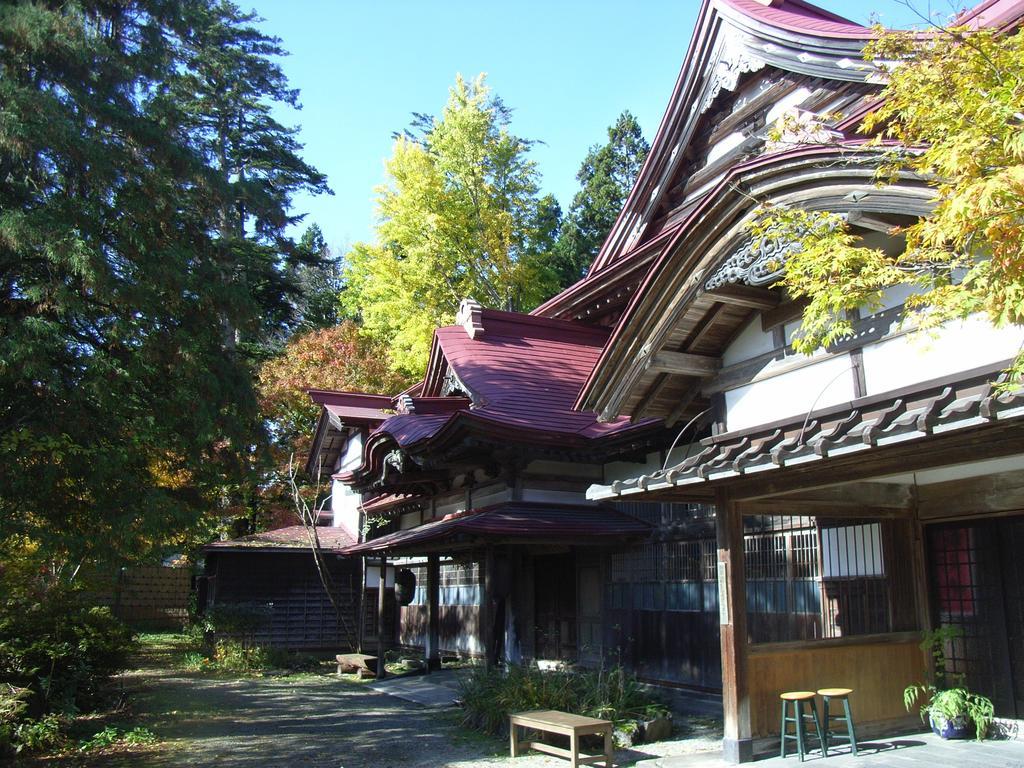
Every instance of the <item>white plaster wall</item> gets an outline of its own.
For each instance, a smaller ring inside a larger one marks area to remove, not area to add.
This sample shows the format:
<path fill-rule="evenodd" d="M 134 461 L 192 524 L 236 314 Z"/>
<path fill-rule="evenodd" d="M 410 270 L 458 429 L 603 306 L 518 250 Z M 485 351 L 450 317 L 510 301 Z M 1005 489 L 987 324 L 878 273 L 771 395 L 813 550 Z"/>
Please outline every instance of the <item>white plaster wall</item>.
<path fill-rule="evenodd" d="M 1014 357 L 1024 345 L 1024 328 L 1013 326 L 996 329 L 983 317 L 977 316 L 965 320 L 949 323 L 935 334 L 905 334 L 864 347 L 864 370 L 867 394 L 872 395 L 988 365 L 996 364 Z"/>
<path fill-rule="evenodd" d="M 504 482 L 499 485 L 478 488 L 474 488 L 472 492 L 472 504 L 474 509 L 477 509 L 507 501 L 511 498 L 511 491 L 508 486 Z"/>
<path fill-rule="evenodd" d="M 460 493 L 456 495 L 443 498 L 438 498 L 435 507 L 435 518 L 441 518 L 453 514 L 465 511 L 466 506 L 464 493 Z"/>
<path fill-rule="evenodd" d="M 729 134 L 710 147 L 707 158 L 707 165 L 709 165 L 719 158 L 723 156 L 736 147 L 743 143 L 746 138 L 742 132 L 737 131 Z"/>
<path fill-rule="evenodd" d="M 379 565 L 367 565 L 365 569 L 366 581 L 365 585 L 367 589 L 376 589 L 380 581 L 380 566 Z M 386 579 L 385 588 L 394 588 L 395 567 L 389 565 L 386 569 Z"/>
<path fill-rule="evenodd" d="M 344 528 L 355 537 L 359 531 L 361 495 L 353 491 L 338 480 L 332 480 L 332 498 L 333 526 Z"/>
<path fill-rule="evenodd" d="M 797 106 L 806 100 L 811 94 L 811 90 L 805 87 L 800 87 L 778 100 L 766 114 L 766 125 L 770 127 L 780 117 L 789 109 Z"/>
<path fill-rule="evenodd" d="M 332 490 L 331 509 L 333 513 L 333 527 L 343 527 L 356 537 L 359 532 L 361 495 L 352 491 L 349 487 L 337 480 L 332 480 Z M 363 442 L 361 433 L 352 433 L 343 451 L 335 468 L 335 472 L 353 469 L 361 464 Z"/>
<path fill-rule="evenodd" d="M 661 468 L 662 458 L 659 451 L 647 454 L 645 463 L 633 462 L 611 462 L 604 465 L 604 483 L 610 484 L 616 480 L 627 480 L 643 474 L 649 474 Z M 672 453 L 677 454 L 678 449 Z"/>
<path fill-rule="evenodd" d="M 538 489 L 524 488 L 522 492 L 522 500 L 529 502 L 545 502 L 571 504 L 580 504 L 587 503 L 584 491 L 575 492 Z"/>
<path fill-rule="evenodd" d="M 726 426 L 728 431 L 741 430 L 777 420 L 806 414 L 812 407 L 816 410 L 854 400 L 854 379 L 849 355 L 840 355 L 821 359 L 791 371 L 725 392 Z"/>
<path fill-rule="evenodd" d="M 774 349 L 774 341 L 771 333 L 765 333 L 762 329 L 760 316 L 756 315 L 744 328 L 723 353 L 722 363 L 725 367 L 757 357 L 770 352 Z"/>

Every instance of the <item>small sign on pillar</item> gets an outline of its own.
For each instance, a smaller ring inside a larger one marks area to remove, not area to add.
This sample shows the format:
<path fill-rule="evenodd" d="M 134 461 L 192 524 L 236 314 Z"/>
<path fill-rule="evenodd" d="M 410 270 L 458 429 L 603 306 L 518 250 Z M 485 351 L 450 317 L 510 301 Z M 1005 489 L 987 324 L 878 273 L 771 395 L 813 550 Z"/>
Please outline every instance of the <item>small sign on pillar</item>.
<path fill-rule="evenodd" d="M 728 571 L 726 563 L 720 561 L 717 565 L 718 595 L 720 618 L 720 624 L 724 625 L 729 624 L 730 620 L 728 596 L 729 592 L 728 587 Z"/>

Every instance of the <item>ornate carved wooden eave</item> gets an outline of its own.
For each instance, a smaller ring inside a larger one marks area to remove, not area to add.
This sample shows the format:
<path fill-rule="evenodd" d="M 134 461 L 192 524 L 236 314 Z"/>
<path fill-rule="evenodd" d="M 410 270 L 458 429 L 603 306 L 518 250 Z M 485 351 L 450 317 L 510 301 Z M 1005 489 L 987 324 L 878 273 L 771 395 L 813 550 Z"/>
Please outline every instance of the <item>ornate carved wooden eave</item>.
<path fill-rule="evenodd" d="M 430 496 L 449 488 L 451 481 L 450 473 L 443 471 L 425 470 L 416 465 L 408 465 L 408 459 L 396 451 L 388 456 L 380 474 L 373 476 L 365 476 L 355 479 L 350 484 L 353 489 L 362 492 L 411 494 L 421 496 Z"/>
<path fill-rule="evenodd" d="M 784 259 L 785 252 L 766 254 L 751 246 L 745 223 L 759 203 L 804 206 L 849 214 L 863 224 L 864 218 L 926 214 L 934 192 L 922 181 L 906 174 L 896 185 L 878 189 L 873 180 L 880 151 L 851 143 L 808 148 L 767 156 L 734 169 L 702 203 L 650 271 L 630 309 L 618 325 L 577 402 L 577 408 L 597 410 L 605 420 L 623 414 L 635 418 L 658 415 L 674 422 L 698 411 L 694 403 L 714 373 L 711 359 L 702 369 L 684 370 L 685 359 L 673 354 L 675 365 L 666 365 L 666 352 L 718 358 L 732 337 L 755 311 L 771 311 L 782 298 L 771 286 L 779 271 L 775 262 Z"/>
<path fill-rule="evenodd" d="M 665 444 L 666 431 L 659 423 L 653 422 L 646 425 L 638 425 L 626 432 L 598 438 L 589 438 L 582 435 L 567 435 L 547 434 L 532 430 L 516 432 L 509 428 L 481 429 L 479 424 L 466 423 L 461 428 L 417 448 L 412 457 L 422 469 L 438 472 L 462 472 L 477 468 L 485 469 L 507 465 L 510 461 L 546 459 L 584 463 L 602 463 L 608 461 L 637 459 Z"/>
<path fill-rule="evenodd" d="M 1020 424 L 1024 416 L 1024 389 L 1005 391 L 992 386 L 999 370 L 989 370 L 957 381 L 941 382 L 896 394 L 863 398 L 846 407 L 834 407 L 799 418 L 708 438 L 682 462 L 663 470 L 616 482 L 596 493 L 595 498 L 657 493 L 727 481 L 734 490 L 740 487 L 740 478 L 750 478 L 743 482 L 770 485 L 772 471 L 797 468 L 805 472 L 822 461 L 864 463 L 870 461 L 869 451 L 907 446 L 917 456 L 928 456 L 921 443 L 942 441 L 961 453 L 962 460 L 986 458 L 1020 451 Z M 984 438 L 971 441 L 978 427 L 985 427 Z M 894 464 L 890 461 L 884 467 L 914 468 L 911 463 Z M 832 479 L 837 483 L 843 478 L 837 473 Z"/>
<path fill-rule="evenodd" d="M 840 90 L 843 83 L 866 84 L 875 74 L 862 63 L 860 53 L 865 42 L 873 36 L 871 30 L 821 12 L 813 24 L 805 24 L 798 18 L 786 19 L 786 12 L 767 12 L 752 3 L 741 3 L 734 0 L 712 0 L 705 2 L 669 104 L 637 182 L 591 270 L 600 272 L 634 249 L 646 238 L 666 199 L 676 188 L 675 180 L 692 175 L 683 171 L 693 160 L 692 146 L 701 126 L 710 124 L 707 116 L 726 94 L 734 94 L 745 78 L 766 70 L 838 84 Z M 768 105 L 752 103 L 744 108 L 752 114 Z M 819 98 L 812 92 L 810 102 Z M 723 122 L 716 116 L 714 124 Z"/>

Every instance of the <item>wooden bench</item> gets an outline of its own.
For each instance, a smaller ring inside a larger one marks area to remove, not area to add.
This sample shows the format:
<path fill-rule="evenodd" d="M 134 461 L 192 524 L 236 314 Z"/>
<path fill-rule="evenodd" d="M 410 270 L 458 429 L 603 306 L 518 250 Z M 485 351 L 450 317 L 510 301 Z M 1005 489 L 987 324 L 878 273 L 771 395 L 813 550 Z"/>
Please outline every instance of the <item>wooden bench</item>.
<path fill-rule="evenodd" d="M 606 768 L 612 768 L 613 751 L 612 740 L 613 723 L 609 721 L 552 710 L 515 713 L 510 715 L 510 732 L 511 756 L 516 757 L 526 750 L 531 749 L 569 759 L 573 768 L 582 765 L 595 765 L 603 762 Z M 519 741 L 517 731 L 520 727 L 525 729 L 568 736 L 570 741 L 570 746 L 568 750 L 538 741 Z M 585 755 L 580 752 L 580 736 L 597 735 L 604 737 L 604 749 L 602 755 Z"/>

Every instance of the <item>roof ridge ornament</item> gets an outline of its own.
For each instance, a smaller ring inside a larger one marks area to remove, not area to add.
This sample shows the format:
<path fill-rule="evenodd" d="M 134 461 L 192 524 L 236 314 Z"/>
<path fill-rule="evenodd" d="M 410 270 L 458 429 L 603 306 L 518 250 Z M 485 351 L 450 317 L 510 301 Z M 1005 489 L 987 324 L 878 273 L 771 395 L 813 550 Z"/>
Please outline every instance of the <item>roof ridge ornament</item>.
<path fill-rule="evenodd" d="M 479 334 L 483 335 L 484 329 L 482 318 L 482 305 L 474 299 L 470 298 L 465 298 L 460 303 L 455 320 L 456 324 L 461 325 L 465 328 L 468 336 L 473 339 Z"/>

